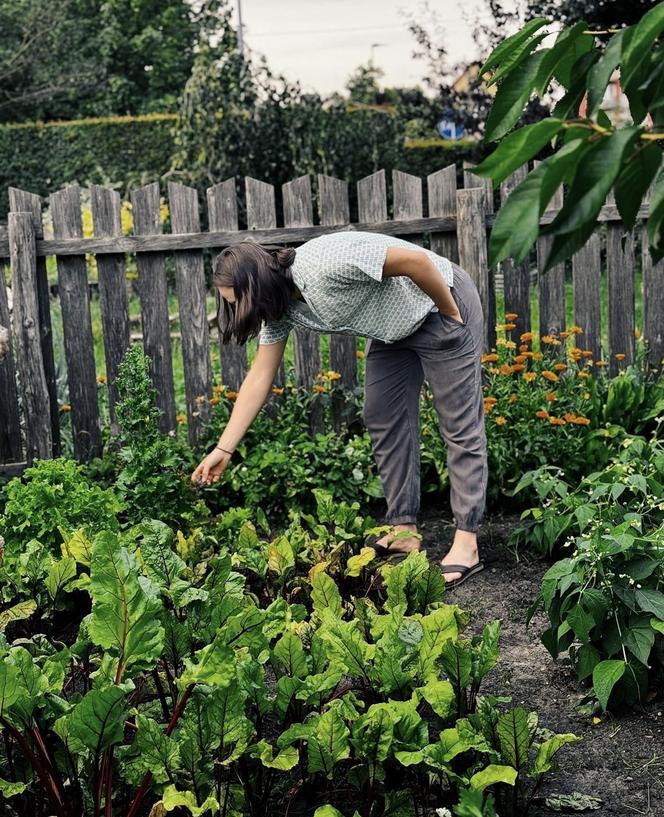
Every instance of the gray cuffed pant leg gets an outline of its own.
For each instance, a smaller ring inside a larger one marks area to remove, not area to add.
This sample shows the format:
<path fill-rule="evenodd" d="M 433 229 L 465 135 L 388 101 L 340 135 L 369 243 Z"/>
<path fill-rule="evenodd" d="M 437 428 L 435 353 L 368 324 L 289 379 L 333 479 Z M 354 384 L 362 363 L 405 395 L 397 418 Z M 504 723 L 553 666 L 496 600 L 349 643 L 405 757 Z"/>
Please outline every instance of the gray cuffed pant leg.
<path fill-rule="evenodd" d="M 457 528 L 476 532 L 484 515 L 488 474 L 482 387 L 481 355 L 483 340 L 483 316 L 479 294 L 469 274 L 454 264 L 454 284 L 451 290 L 463 319 L 463 324 L 437 312 L 431 313 L 417 331 L 392 345 L 371 339 L 366 359 L 364 418 L 372 441 L 374 454 L 387 502 L 386 521 L 390 524 L 416 523 L 420 503 L 419 400 L 422 383 L 425 378 L 431 389 L 442 435 L 447 445 L 451 506 Z"/>

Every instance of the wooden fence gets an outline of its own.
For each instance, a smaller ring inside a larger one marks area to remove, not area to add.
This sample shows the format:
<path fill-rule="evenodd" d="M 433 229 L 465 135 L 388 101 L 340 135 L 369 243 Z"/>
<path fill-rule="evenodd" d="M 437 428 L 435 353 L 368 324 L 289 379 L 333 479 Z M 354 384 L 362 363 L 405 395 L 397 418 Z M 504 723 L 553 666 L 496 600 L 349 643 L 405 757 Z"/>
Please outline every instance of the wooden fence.
<path fill-rule="evenodd" d="M 195 445 L 208 414 L 213 379 L 209 342 L 218 342 L 216 328 L 210 329 L 206 308 L 205 255 L 244 238 L 296 246 L 320 234 L 346 229 L 375 231 L 402 237 L 421 245 L 427 233 L 429 248 L 466 268 L 477 285 L 486 317 L 484 346 L 488 351 L 496 342 L 496 277 L 487 262 L 487 234 L 494 220 L 494 197 L 502 201 L 527 172 L 525 167 L 513 174 L 494 196 L 490 183 L 464 168 L 464 187 L 457 190 L 457 170 L 453 164 L 426 177 L 426 216 L 423 179 L 394 170 L 391 215 L 389 219 L 384 169 L 357 182 L 359 222 L 349 224 L 348 182 L 318 174 L 315 200 L 308 174 L 282 185 L 284 225 L 277 226 L 274 186 L 246 176 L 245 181 L 247 223 L 240 228 L 234 178 L 207 189 L 207 230 L 202 230 L 197 191 L 172 181 L 168 186 L 171 233 L 163 233 L 158 183 L 153 183 L 132 192 L 133 233 L 123 236 L 119 193 L 96 185 L 90 191 L 94 237 L 83 238 L 80 188 L 72 185 L 49 196 L 54 237 L 44 237 L 40 197 L 11 187 L 7 230 L 0 229 L 0 272 L 8 261 L 11 267 L 12 317 L 5 287 L 0 285 L 0 326 L 13 326 L 10 352 L 0 363 L 0 471 L 16 473 L 34 459 L 60 453 L 60 431 L 46 258 L 55 255 L 75 455 L 81 462 L 101 453 L 101 434 L 86 255 L 96 257 L 110 416 L 115 424 L 116 375 L 123 353 L 131 342 L 125 254 L 135 254 L 143 340 L 166 432 L 176 427 L 176 414 L 167 283 L 167 256 L 174 258 L 184 372 L 189 441 Z M 625 354 L 624 366 L 633 360 L 635 349 L 634 269 L 636 250 L 632 236 L 622 243 L 623 227 L 613 200 L 608 200 L 600 216 L 606 227 L 605 266 L 609 291 L 608 350 L 600 347 L 600 286 L 603 264 L 599 230 L 572 259 L 574 321 L 586 331 L 576 339 L 595 356 L 608 355 L 612 374 L 620 367 L 614 353 Z M 664 354 L 664 262 L 653 267 L 643 235 L 643 334 L 650 344 L 650 360 L 656 367 Z M 519 314 L 511 338 L 530 330 L 531 263 L 502 263 L 500 273 L 506 311 Z M 537 279 L 540 335 L 565 329 L 565 269 L 563 263 Z M 310 386 L 320 369 L 320 336 L 297 329 L 293 340 L 297 381 Z M 356 383 L 356 340 L 348 335 L 330 336 L 330 364 L 350 387 Z M 237 389 L 248 366 L 245 347 L 221 346 L 221 382 Z M 537 242 L 536 267 L 541 270 L 549 240 L 543 237 Z M 563 197 L 560 191 L 541 223 L 552 221 Z"/>

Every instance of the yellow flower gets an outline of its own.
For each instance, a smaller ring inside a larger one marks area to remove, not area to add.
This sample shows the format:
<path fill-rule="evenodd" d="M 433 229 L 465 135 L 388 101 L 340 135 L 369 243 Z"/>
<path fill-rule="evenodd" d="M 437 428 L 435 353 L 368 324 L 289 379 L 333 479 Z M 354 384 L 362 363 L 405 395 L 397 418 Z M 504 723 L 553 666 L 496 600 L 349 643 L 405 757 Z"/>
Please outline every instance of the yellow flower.
<path fill-rule="evenodd" d="M 501 415 L 500 415 L 495 418 L 496 425 L 505 425 L 507 422 L 505 417 Z"/>
<path fill-rule="evenodd" d="M 564 330 L 559 332 L 560 337 L 565 338 L 569 337 L 571 333 L 570 331 L 566 331 Z"/>
<path fill-rule="evenodd" d="M 488 396 L 484 397 L 484 402 L 487 403 L 495 404 L 497 402 L 497 398 L 494 396 Z"/>
<path fill-rule="evenodd" d="M 224 385 L 214 385 L 212 388 L 212 392 L 216 394 L 218 394 L 222 393 L 224 389 Z"/>
<path fill-rule="evenodd" d="M 496 341 L 497 346 L 505 346 L 506 342 L 507 341 L 503 338 L 498 338 Z"/>
<path fill-rule="evenodd" d="M 554 364 L 553 368 L 557 370 L 558 371 L 564 371 L 567 369 L 567 365 L 565 363 L 559 362 Z"/>
<path fill-rule="evenodd" d="M 102 374 L 96 377 L 96 382 L 101 384 L 105 384 L 107 381 L 107 376 Z"/>
<path fill-rule="evenodd" d="M 278 396 L 282 396 L 284 392 L 284 388 L 277 387 L 273 387 L 272 389 L 272 393 Z"/>
<path fill-rule="evenodd" d="M 564 425 L 567 423 L 566 422 L 563 418 L 551 416 L 549 418 L 549 422 L 553 425 L 557 425 L 559 426 Z"/>
<path fill-rule="evenodd" d="M 357 350 L 356 353 L 356 358 L 359 359 L 364 359 L 365 357 L 365 352 L 361 350 Z"/>
<path fill-rule="evenodd" d="M 539 410 L 535 412 L 536 416 L 541 419 L 547 419 L 549 415 L 547 411 L 545 410 Z"/>
<path fill-rule="evenodd" d="M 545 344 L 552 344 L 555 340 L 553 336 L 549 334 L 548 334 L 541 337 L 541 342 Z"/>
<path fill-rule="evenodd" d="M 509 402 L 512 403 L 516 402 L 518 398 L 517 399 L 517 395 L 513 393 L 513 394 L 510 395 Z"/>
<path fill-rule="evenodd" d="M 486 353 L 482 355 L 481 360 L 482 363 L 491 362 L 495 362 L 499 359 L 497 354 L 495 354 L 491 353 L 487 354 Z"/>
<path fill-rule="evenodd" d="M 569 331 L 575 334 L 580 334 L 584 333 L 584 329 L 577 325 L 574 325 L 569 328 Z"/>
<path fill-rule="evenodd" d="M 554 392 L 550 392 L 546 394 L 546 400 L 550 402 L 556 401 L 557 397 L 557 396 Z"/>
<path fill-rule="evenodd" d="M 238 392 L 233 390 L 227 390 L 225 394 L 226 399 L 234 400 L 238 397 Z"/>
<path fill-rule="evenodd" d="M 554 372 L 549 370 L 543 370 L 541 373 L 544 378 L 552 382 L 557 382 L 559 379 L 558 375 Z"/>
<path fill-rule="evenodd" d="M 60 407 L 60 411 L 66 413 L 71 411 L 71 405 L 67 403 L 63 403 Z"/>
<path fill-rule="evenodd" d="M 184 424 L 187 420 L 187 418 L 185 414 L 177 414 L 176 416 L 176 420 L 178 424 Z"/>
<path fill-rule="evenodd" d="M 606 361 L 600 359 L 593 362 L 596 367 L 602 368 L 606 366 Z"/>
<path fill-rule="evenodd" d="M 583 393 L 583 397 L 585 400 L 590 399 L 591 396 L 590 392 L 587 391 Z"/>
<path fill-rule="evenodd" d="M 533 360 L 537 361 L 541 361 L 543 359 L 543 355 L 541 352 L 537 352 L 532 355 Z"/>
<path fill-rule="evenodd" d="M 621 361 L 625 359 L 626 355 L 623 353 L 616 353 L 614 356 L 616 360 Z"/>
<path fill-rule="evenodd" d="M 321 385 L 313 385 L 313 390 L 318 393 L 322 393 L 326 392 L 326 390 L 325 386 Z"/>
<path fill-rule="evenodd" d="M 500 372 L 499 368 L 490 366 L 488 370 L 491 374 L 499 374 Z"/>
<path fill-rule="evenodd" d="M 197 395 L 194 400 L 198 403 L 206 402 L 208 397 L 204 394 L 200 394 L 202 395 Z"/>
<path fill-rule="evenodd" d="M 521 354 L 524 358 L 528 359 L 532 359 L 534 357 L 534 353 L 532 351 L 526 350 L 521 349 Z"/>
<path fill-rule="evenodd" d="M 511 321 L 515 321 L 518 317 L 518 313 L 511 312 L 507 312 L 505 316 L 506 320 Z"/>
<path fill-rule="evenodd" d="M 499 373 L 503 375 L 508 375 L 512 373 L 513 369 L 511 365 L 507 364 L 502 364 L 499 369 Z"/>
<path fill-rule="evenodd" d="M 525 355 L 521 354 L 514 356 L 514 362 L 517 363 L 523 363 L 527 359 Z"/>
<path fill-rule="evenodd" d="M 520 336 L 520 340 L 523 342 L 532 341 L 534 337 L 534 336 L 533 332 L 529 331 L 528 332 L 522 333 Z"/>
<path fill-rule="evenodd" d="M 535 372 L 524 372 L 523 377 L 523 379 L 527 382 L 532 382 L 536 377 L 537 376 Z"/>
<path fill-rule="evenodd" d="M 589 377 L 589 373 L 586 371 L 582 370 L 577 373 L 578 377 L 582 379 L 586 379 Z"/>
<path fill-rule="evenodd" d="M 209 399 L 209 404 L 212 405 L 216 405 L 220 402 L 220 398 L 218 396 L 214 396 Z"/>
<path fill-rule="evenodd" d="M 513 349 L 516 347 L 516 343 L 513 341 L 509 340 L 505 342 L 504 346 L 509 349 Z"/>
<path fill-rule="evenodd" d="M 341 373 L 336 371 L 331 370 L 327 372 L 327 378 L 331 381 L 333 381 L 340 380 L 342 376 Z"/>

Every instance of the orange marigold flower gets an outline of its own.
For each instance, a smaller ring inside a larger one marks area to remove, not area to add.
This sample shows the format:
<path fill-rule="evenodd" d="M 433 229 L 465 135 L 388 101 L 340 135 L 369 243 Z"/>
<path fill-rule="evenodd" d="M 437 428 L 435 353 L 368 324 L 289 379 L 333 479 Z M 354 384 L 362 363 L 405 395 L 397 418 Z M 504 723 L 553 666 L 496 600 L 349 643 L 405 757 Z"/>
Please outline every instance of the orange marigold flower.
<path fill-rule="evenodd" d="M 219 403 L 220 402 L 220 398 L 218 396 L 214 396 L 208 400 L 210 405 L 215 405 Z"/>
<path fill-rule="evenodd" d="M 567 424 L 566 423 L 566 422 L 563 418 L 551 416 L 549 418 L 549 422 L 554 425 L 559 425 L 559 426 Z"/>
<path fill-rule="evenodd" d="M 586 371 L 582 370 L 577 373 L 577 374 L 579 378 L 584 379 L 588 378 L 589 377 L 589 373 Z"/>
<path fill-rule="evenodd" d="M 184 424 L 187 420 L 187 418 L 185 414 L 177 414 L 176 416 L 176 420 L 178 424 Z"/>
<path fill-rule="evenodd" d="M 487 403 L 495 404 L 497 402 L 497 398 L 493 396 L 488 396 L 484 397 L 484 402 Z"/>
<path fill-rule="evenodd" d="M 313 390 L 318 393 L 324 393 L 326 390 L 325 386 L 321 385 L 313 385 Z"/>
<path fill-rule="evenodd" d="M 589 418 L 581 416 L 577 416 L 571 421 L 575 424 L 582 425 L 589 425 L 591 421 L 590 420 Z"/>
<path fill-rule="evenodd" d="M 559 336 L 563 338 L 566 338 L 570 336 L 571 332 L 566 330 L 563 330 L 559 332 Z"/>
<path fill-rule="evenodd" d="M 547 411 L 545 410 L 539 410 L 535 412 L 536 416 L 541 419 L 547 419 L 549 415 Z"/>
<path fill-rule="evenodd" d="M 519 349 L 520 353 L 525 353 L 529 351 L 529 348 L 527 344 L 523 343 L 519 345 Z"/>
<path fill-rule="evenodd" d="M 570 327 L 569 331 L 575 334 L 580 334 L 584 333 L 584 329 L 577 325 L 574 325 Z"/>
<path fill-rule="evenodd" d="M 522 351 L 522 356 L 527 359 L 532 359 L 534 355 L 535 354 L 531 351 Z"/>
<path fill-rule="evenodd" d="M 101 384 L 105 384 L 107 381 L 107 376 L 102 374 L 96 377 L 96 382 Z"/>
<path fill-rule="evenodd" d="M 558 375 L 554 372 L 549 370 L 543 370 L 541 374 L 546 379 L 552 382 L 557 382 L 559 379 Z"/>
<path fill-rule="evenodd" d="M 523 333 L 520 335 L 520 339 L 522 342 L 531 341 L 533 340 L 534 336 L 533 332 L 530 331 Z"/>
<path fill-rule="evenodd" d="M 514 356 L 514 362 L 517 363 L 522 363 L 527 359 L 525 355 L 521 354 Z"/>
<path fill-rule="evenodd" d="M 625 359 L 626 355 L 623 353 L 616 353 L 614 356 L 616 360 L 621 361 Z"/>
<path fill-rule="evenodd" d="M 559 362 L 554 364 L 553 368 L 557 370 L 558 371 L 564 371 L 567 369 L 567 365 L 565 363 Z"/>
<path fill-rule="evenodd" d="M 537 376 L 535 372 L 525 372 L 523 375 L 523 379 L 527 382 L 532 382 L 536 377 Z"/>
<path fill-rule="evenodd" d="M 545 395 L 547 401 L 552 402 L 556 400 L 557 396 L 554 392 L 550 392 Z"/>
<path fill-rule="evenodd" d="M 214 385 L 212 388 L 212 392 L 216 394 L 218 394 L 222 393 L 224 389 L 224 385 Z"/>
<path fill-rule="evenodd" d="M 365 356 L 365 352 L 361 350 L 357 350 L 356 353 L 356 358 L 359 359 L 363 359 Z"/>
<path fill-rule="evenodd" d="M 505 425 L 507 422 L 505 417 L 501 415 L 500 415 L 495 418 L 496 425 Z"/>
<path fill-rule="evenodd" d="M 516 328 L 516 324 L 510 322 L 505 324 L 504 323 L 504 328 L 506 331 L 510 331 L 515 329 Z"/>
<path fill-rule="evenodd" d="M 282 395 L 284 392 L 284 388 L 277 387 L 273 387 L 272 389 L 272 393 L 278 396 Z"/>
<path fill-rule="evenodd" d="M 586 358 L 591 357 L 592 357 L 592 351 L 587 349 L 581 351 L 582 356 Z"/>
<path fill-rule="evenodd" d="M 502 364 L 500 367 L 499 372 L 500 374 L 505 375 L 511 374 L 513 370 L 512 366 L 508 364 Z"/>
<path fill-rule="evenodd" d="M 541 342 L 545 344 L 551 344 L 553 343 L 555 339 L 552 335 L 548 334 L 541 336 Z"/>
<path fill-rule="evenodd" d="M 525 368 L 525 364 L 521 363 L 514 363 L 512 367 L 512 372 L 517 372 L 521 371 Z"/>
<path fill-rule="evenodd" d="M 495 362 L 499 359 L 497 354 L 493 353 L 486 353 L 482 355 L 481 360 L 482 363 L 491 362 Z"/>
<path fill-rule="evenodd" d="M 238 395 L 238 392 L 233 390 L 227 390 L 225 394 L 225 398 L 232 400 L 236 399 Z"/>
<path fill-rule="evenodd" d="M 518 313 L 511 312 L 507 312 L 505 316 L 506 320 L 511 321 L 515 321 L 518 317 Z"/>
<path fill-rule="evenodd" d="M 574 422 L 576 416 L 574 413 L 570 412 L 566 412 L 563 416 L 567 422 Z"/>
<path fill-rule="evenodd" d="M 600 359 L 593 362 L 596 367 L 602 368 L 606 366 L 606 361 Z"/>
<path fill-rule="evenodd" d="M 60 407 L 60 411 L 66 413 L 71 411 L 71 405 L 67 403 L 63 403 Z"/>

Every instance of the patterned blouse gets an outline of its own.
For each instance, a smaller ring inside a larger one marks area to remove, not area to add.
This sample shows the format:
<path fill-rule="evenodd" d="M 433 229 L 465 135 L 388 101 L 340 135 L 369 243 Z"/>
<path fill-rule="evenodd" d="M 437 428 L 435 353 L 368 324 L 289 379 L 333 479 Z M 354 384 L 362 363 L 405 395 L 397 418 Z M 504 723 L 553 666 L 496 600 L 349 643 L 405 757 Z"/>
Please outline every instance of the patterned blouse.
<path fill-rule="evenodd" d="M 271 344 L 287 339 L 291 329 L 297 326 L 324 333 L 345 333 L 359 335 L 390 343 L 408 336 L 422 324 L 430 312 L 437 309 L 431 298 L 406 276 L 383 277 L 383 269 L 388 247 L 394 246 L 424 251 L 444 276 L 448 286 L 453 287 L 453 269 L 449 260 L 406 240 L 379 233 L 359 231 L 341 231 L 313 238 L 296 248 L 296 256 L 291 269 L 294 281 L 306 303 L 294 299 L 282 319 L 263 324 L 258 343 Z"/>

